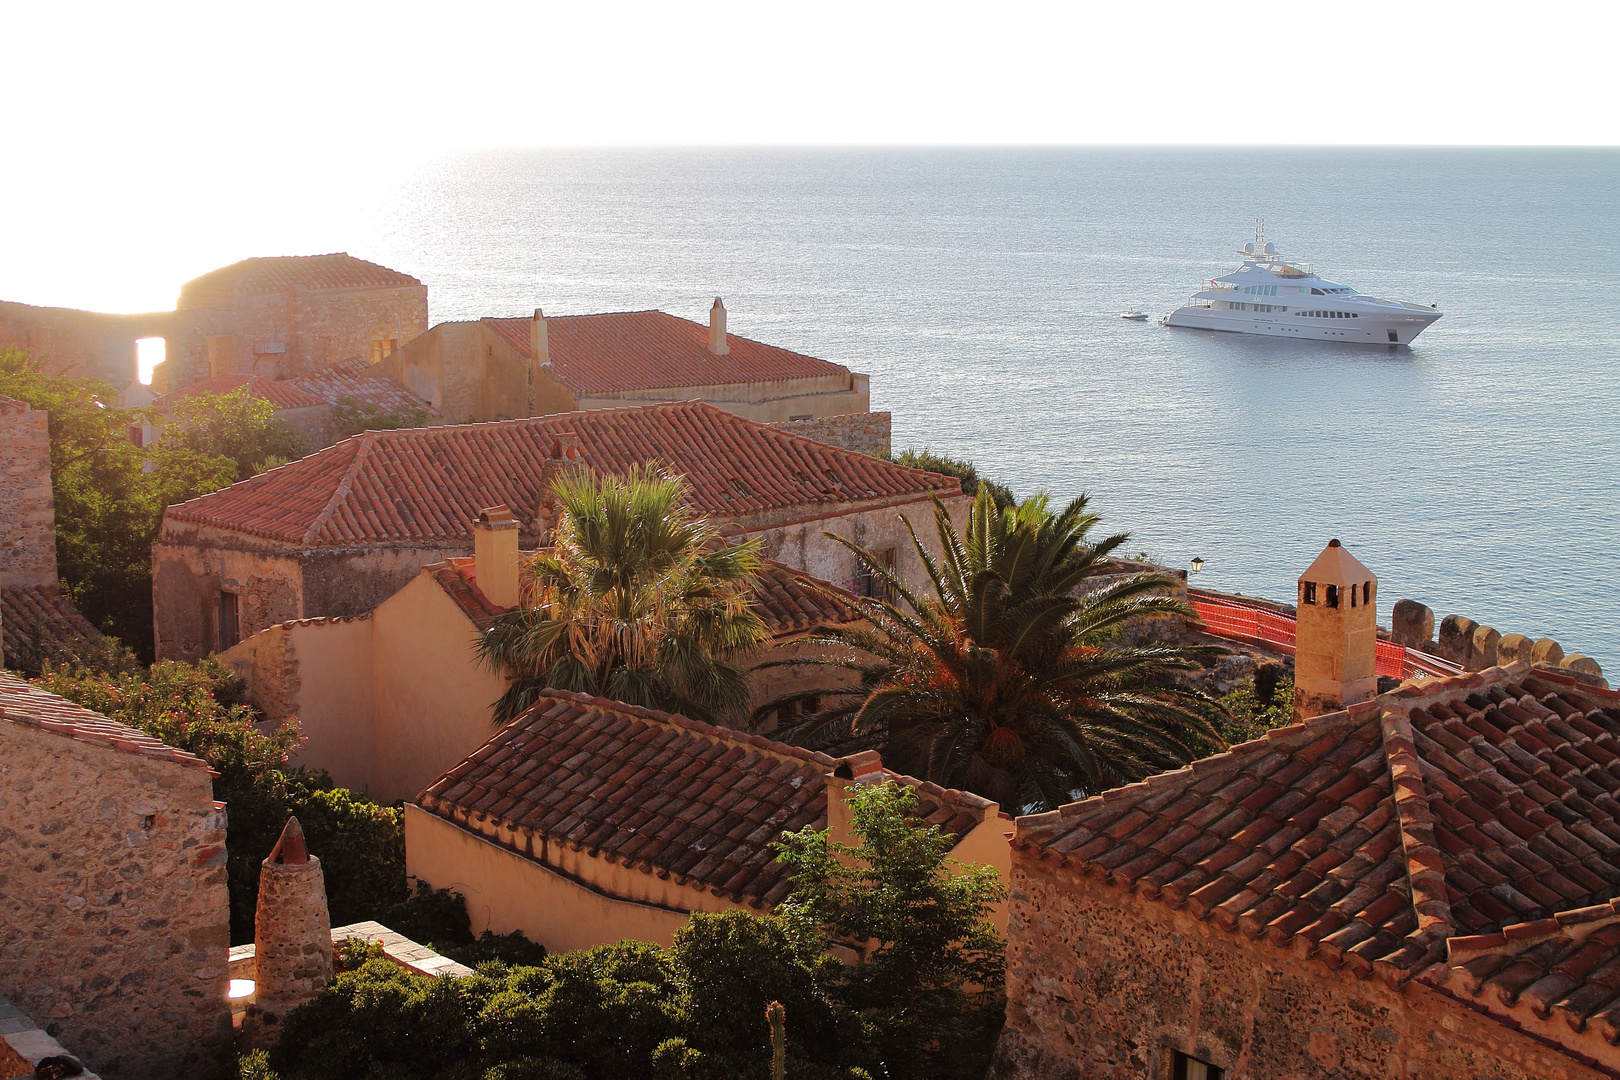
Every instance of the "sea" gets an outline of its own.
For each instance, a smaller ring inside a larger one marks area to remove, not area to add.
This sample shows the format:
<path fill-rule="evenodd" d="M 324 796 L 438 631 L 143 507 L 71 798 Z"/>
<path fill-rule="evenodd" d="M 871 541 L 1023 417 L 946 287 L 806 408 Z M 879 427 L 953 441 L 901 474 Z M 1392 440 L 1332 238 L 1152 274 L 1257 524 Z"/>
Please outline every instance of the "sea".
<path fill-rule="evenodd" d="M 1297 577 L 1333 537 L 1378 575 L 1380 621 L 1404 597 L 1511 632 L 1550 637 L 1620 673 L 1620 150 L 989 148 L 543 150 L 458 154 L 382 169 L 342 190 L 343 214 L 320 214 L 321 233 L 289 231 L 278 242 L 350 252 L 417 275 L 429 286 L 432 320 L 657 308 L 701 322 L 715 296 L 723 296 L 732 332 L 836 361 L 871 376 L 872 409 L 892 411 L 894 445 L 962 457 L 1021 495 L 1086 496 L 1106 532 L 1129 532 L 1128 550 L 1180 569 L 1202 559 L 1195 585 L 1290 601 Z M 1278 249 L 1365 293 L 1438 307 L 1445 315 L 1409 348 L 1307 342 L 1164 328 L 1157 323 L 1204 280 L 1233 270 L 1258 217 Z M 1121 320 L 1126 308 L 1151 313 L 1146 324 Z"/>

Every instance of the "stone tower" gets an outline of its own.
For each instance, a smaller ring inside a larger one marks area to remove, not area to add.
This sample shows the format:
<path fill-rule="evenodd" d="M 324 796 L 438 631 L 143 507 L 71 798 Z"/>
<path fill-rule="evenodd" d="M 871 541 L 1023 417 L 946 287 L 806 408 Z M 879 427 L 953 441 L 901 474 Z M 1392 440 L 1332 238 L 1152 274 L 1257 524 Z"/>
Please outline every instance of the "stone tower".
<path fill-rule="evenodd" d="M 1333 711 L 1376 695 L 1376 611 L 1377 579 L 1334 538 L 1298 580 L 1294 714 L 1295 721 Z"/>
<path fill-rule="evenodd" d="M 333 978 L 333 952 L 330 921 L 320 861 L 308 853 L 301 827 L 294 816 L 288 821 L 274 849 L 262 863 L 255 923 L 255 977 L 254 1000 L 245 1019 L 246 1036 L 255 1046 L 273 1042 L 281 1019 L 292 1009 L 318 995 Z"/>

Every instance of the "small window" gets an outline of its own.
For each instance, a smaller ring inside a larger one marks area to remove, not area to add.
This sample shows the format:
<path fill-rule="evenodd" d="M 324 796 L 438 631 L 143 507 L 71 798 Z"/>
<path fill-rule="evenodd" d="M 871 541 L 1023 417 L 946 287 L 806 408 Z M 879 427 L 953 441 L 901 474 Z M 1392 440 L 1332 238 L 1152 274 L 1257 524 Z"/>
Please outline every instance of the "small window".
<path fill-rule="evenodd" d="M 1317 602 L 1317 587 L 1315 582 L 1304 582 L 1302 585 L 1302 603 L 1309 605 L 1315 605 Z"/>
<path fill-rule="evenodd" d="M 801 421 L 813 419 L 813 414 L 794 414 L 789 417 L 789 421 Z"/>
<path fill-rule="evenodd" d="M 1362 587 L 1362 604 L 1365 606 L 1371 603 L 1371 587 L 1370 582 L 1365 582 Z"/>
<path fill-rule="evenodd" d="M 1174 1052 L 1174 1059 L 1172 1076 L 1174 1080 L 1224 1080 L 1225 1071 L 1208 1063 L 1179 1052 Z"/>
<path fill-rule="evenodd" d="M 860 596 L 882 600 L 889 600 L 893 599 L 885 582 L 862 562 L 857 568 L 855 579 L 855 593 Z M 896 565 L 896 548 L 887 548 L 872 553 L 883 567 L 892 574 Z"/>
<path fill-rule="evenodd" d="M 397 349 L 397 339 L 389 338 L 373 339 L 373 363 L 379 362 Z"/>
<path fill-rule="evenodd" d="M 1394 343 L 1398 343 L 1398 336 L 1397 332 L 1393 330 L 1389 330 L 1387 333 L 1389 342 Z"/>
<path fill-rule="evenodd" d="M 239 598 L 237 594 L 222 591 L 219 596 L 218 633 L 219 650 L 222 651 L 236 645 L 240 639 L 239 608 Z"/>
<path fill-rule="evenodd" d="M 1329 584 L 1326 588 L 1325 606 L 1332 609 L 1339 608 L 1340 604 L 1339 589 L 1337 585 Z"/>
<path fill-rule="evenodd" d="M 1353 584 L 1349 589 L 1350 607 L 1355 609 L 1358 605 L 1358 590 Z"/>

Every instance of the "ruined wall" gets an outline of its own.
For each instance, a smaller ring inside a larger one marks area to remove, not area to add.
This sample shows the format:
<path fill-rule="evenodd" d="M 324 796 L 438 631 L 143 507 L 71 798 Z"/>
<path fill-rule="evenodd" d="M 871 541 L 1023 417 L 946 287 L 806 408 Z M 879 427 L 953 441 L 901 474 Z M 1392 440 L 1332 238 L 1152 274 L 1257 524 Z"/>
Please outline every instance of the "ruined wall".
<path fill-rule="evenodd" d="M 53 503 L 47 413 L 30 409 L 26 404 L 0 398 L 0 586 L 57 585 Z"/>
<path fill-rule="evenodd" d="M 220 592 L 227 591 L 237 594 L 239 635 L 243 638 L 265 627 L 303 616 L 303 568 L 297 551 L 268 541 L 259 541 L 192 523 L 165 522 L 163 538 L 153 544 L 155 649 L 157 658 L 193 662 L 220 649 L 219 630 Z"/>
<path fill-rule="evenodd" d="M 900 518 L 907 517 L 926 546 L 935 550 L 932 503 L 925 498 L 839 512 L 829 507 L 824 516 L 809 516 L 802 520 L 779 523 L 739 522 L 749 535 L 762 541 L 762 555 L 846 589 L 858 592 L 859 566 L 853 553 L 823 534 L 830 532 L 874 553 L 893 547 L 899 576 L 912 588 L 929 588 L 926 573 Z M 943 500 L 957 529 L 965 529 L 972 500 L 958 494 Z"/>
<path fill-rule="evenodd" d="M 231 1030 L 227 996 L 229 933 L 225 862 L 225 813 L 215 807 L 208 771 L 112 749 L 0 720 L 0 991 L 100 1074 L 114 1080 L 212 1076 Z"/>
<path fill-rule="evenodd" d="M 792 434 L 867 455 L 887 458 L 891 451 L 891 414 L 887 412 L 858 412 L 771 423 L 771 426 Z"/>
<path fill-rule="evenodd" d="M 807 642 L 800 638 L 774 641 L 754 660 L 749 675 L 751 694 L 749 713 L 772 700 L 791 693 L 822 692 L 857 683 L 858 677 L 854 673 L 834 667 L 817 665 L 768 667 L 760 666 L 769 663 L 779 663 L 793 659 L 825 658 L 846 651 Z M 767 733 L 776 727 L 776 719 L 769 719 L 758 730 L 749 725 L 748 729 Z"/>
<path fill-rule="evenodd" d="M 66 308 L 44 307 L 0 301 L 0 348 L 10 345 L 26 350 L 41 364 L 46 374 L 101 379 L 120 392 L 138 379 L 135 340 L 146 337 L 168 337 L 171 313 L 107 314 Z"/>
<path fill-rule="evenodd" d="M 1428 1080 L 1439 1077 L 1488 1077 L 1492 1080 L 1596 1080 L 1600 1073 L 1418 985 L 1395 991 L 1377 979 L 1363 980 L 1220 928 L 1015 850 L 1013 856 L 1008 946 L 1008 1015 L 991 1078 L 1041 1080 L 1170 1080 L 1173 1052 L 1179 1051 L 1227 1070 L 1227 1080 Z"/>
<path fill-rule="evenodd" d="M 408 342 L 427 330 L 427 292 L 425 286 L 319 290 L 295 286 L 286 292 L 244 295 L 210 306 L 190 306 L 183 295 L 182 304 L 169 318 L 166 359 L 154 372 L 154 392 L 170 392 L 217 374 L 237 372 L 277 379 L 296 378 L 357 355 L 371 361 L 377 341 Z"/>

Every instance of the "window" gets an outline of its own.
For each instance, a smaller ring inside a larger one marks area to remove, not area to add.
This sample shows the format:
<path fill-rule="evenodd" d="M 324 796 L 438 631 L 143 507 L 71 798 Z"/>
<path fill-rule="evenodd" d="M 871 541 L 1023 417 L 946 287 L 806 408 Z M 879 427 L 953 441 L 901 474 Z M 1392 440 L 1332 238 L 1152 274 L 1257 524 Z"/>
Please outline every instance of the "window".
<path fill-rule="evenodd" d="M 1173 1070 L 1172 1075 L 1173 1080 L 1224 1080 L 1225 1072 L 1220 1068 L 1180 1052 L 1174 1052 Z"/>
<path fill-rule="evenodd" d="M 797 414 L 789 416 L 789 421 L 798 421 L 809 420 L 813 418 L 813 414 Z"/>
<path fill-rule="evenodd" d="M 1317 602 L 1317 587 L 1315 582 L 1304 582 L 1302 585 L 1302 603 L 1309 605 L 1315 605 Z"/>
<path fill-rule="evenodd" d="M 893 599 L 885 582 L 862 562 L 856 569 L 854 592 L 859 596 L 883 600 Z M 872 552 L 880 564 L 892 574 L 896 565 L 896 549 L 892 547 Z"/>
<path fill-rule="evenodd" d="M 1365 582 L 1362 587 L 1362 604 L 1365 606 L 1371 603 L 1371 587 L 1370 582 Z"/>
<path fill-rule="evenodd" d="M 1349 589 L 1350 607 L 1355 609 L 1358 605 L 1358 590 L 1353 584 Z"/>
<path fill-rule="evenodd" d="M 1388 330 L 1388 340 L 1392 343 L 1398 343 L 1398 336 L 1397 332 L 1393 330 Z"/>
<path fill-rule="evenodd" d="M 218 629 L 218 649 L 222 651 L 235 645 L 240 639 L 239 610 L 239 598 L 237 594 L 221 591 L 219 598 Z"/>
<path fill-rule="evenodd" d="M 1340 607 L 1339 587 L 1330 583 L 1326 588 L 1326 607 L 1335 609 Z"/>
<path fill-rule="evenodd" d="M 372 363 L 378 363 L 397 349 L 397 339 L 390 338 L 373 339 L 373 352 Z"/>

